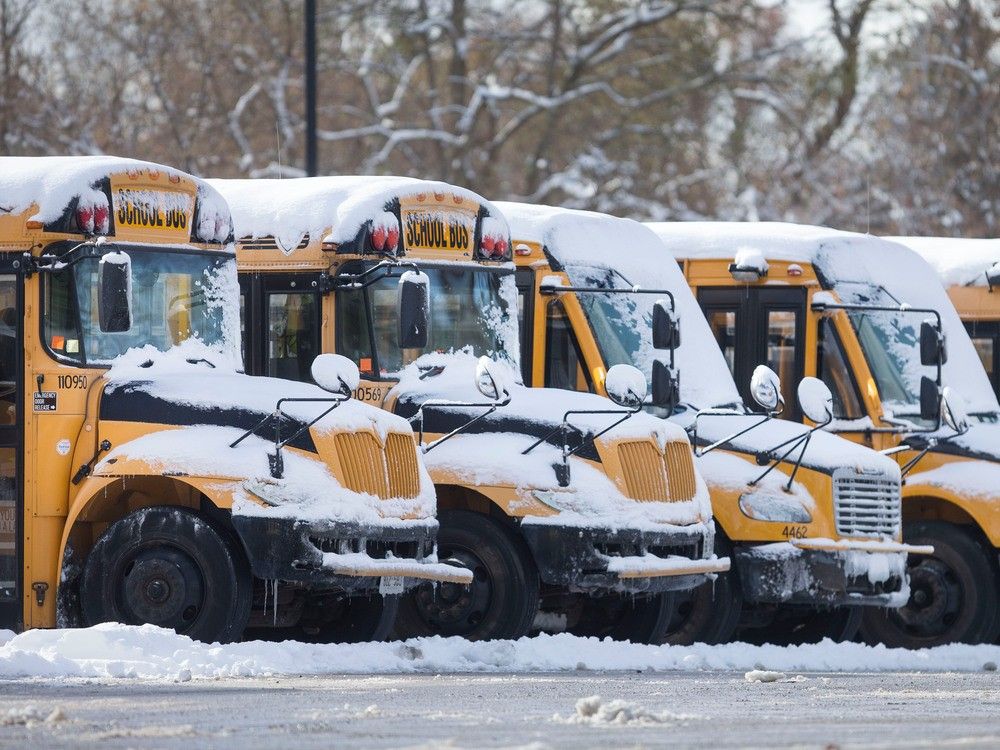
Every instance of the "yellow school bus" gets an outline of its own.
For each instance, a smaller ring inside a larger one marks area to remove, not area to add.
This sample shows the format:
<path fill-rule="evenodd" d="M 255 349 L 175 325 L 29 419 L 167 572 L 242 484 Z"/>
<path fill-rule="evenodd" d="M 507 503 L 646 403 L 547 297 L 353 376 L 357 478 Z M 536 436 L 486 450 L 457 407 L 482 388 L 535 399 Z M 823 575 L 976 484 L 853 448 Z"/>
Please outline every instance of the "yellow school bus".
<path fill-rule="evenodd" d="M 937 273 L 966 328 L 995 392 L 1000 394 L 1000 287 L 1000 239 L 961 239 L 941 237 L 887 237 L 886 239 L 903 244 L 920 254 Z"/>
<path fill-rule="evenodd" d="M 933 546 L 934 554 L 909 556 L 910 599 L 898 610 L 866 611 L 861 629 L 866 639 L 891 645 L 926 646 L 956 641 L 993 643 L 1000 632 L 998 556 L 1000 545 L 1000 407 L 969 337 L 934 272 L 914 251 L 883 239 L 824 228 L 784 224 L 678 223 L 651 225 L 680 263 L 714 334 L 738 378 L 765 351 L 786 379 L 809 375 L 823 379 L 834 394 L 834 420 L 827 429 L 893 456 L 903 470 L 903 539 L 911 544 Z M 798 409 L 789 409 L 787 418 L 802 419 Z"/>
<path fill-rule="evenodd" d="M 695 471 L 684 431 L 641 414 L 637 403 L 647 390 L 641 375 L 627 368 L 618 371 L 618 403 L 600 397 L 524 387 L 520 382 L 515 290 L 509 233 L 503 216 L 479 195 L 448 184 L 400 178 L 330 177 L 279 181 L 212 181 L 233 207 L 244 307 L 247 370 L 296 376 L 303 360 L 320 351 L 339 353 L 358 363 L 363 376 L 356 397 L 410 418 L 421 437 L 423 455 L 438 492 L 440 556 L 463 563 L 475 573 L 472 587 L 422 587 L 403 600 L 396 631 L 402 635 L 435 633 L 480 638 L 520 637 L 534 627 L 654 641 L 670 616 L 670 591 L 691 587 L 729 566 L 713 555 L 711 510 L 705 485 Z M 429 298 L 430 330 L 420 331 L 397 301 L 419 282 Z"/>
<path fill-rule="evenodd" d="M 893 461 L 847 441 L 745 409 L 730 372 L 678 267 L 668 258 L 655 234 L 637 222 L 589 212 L 500 202 L 512 229 L 524 343 L 522 366 L 527 383 L 603 393 L 606 370 L 622 361 L 635 364 L 656 382 L 666 376 L 679 384 L 672 409 L 649 409 L 686 428 L 694 439 L 698 467 L 710 487 L 719 554 L 732 554 L 733 569 L 711 585 L 705 585 L 681 603 L 666 639 L 671 643 L 722 642 L 732 639 L 779 642 L 853 638 L 860 624 L 861 608 L 904 604 L 908 593 L 904 571 L 907 547 L 900 543 L 900 471 Z M 680 342 L 672 356 L 657 347 L 657 306 L 665 301 L 679 321 Z M 850 523 L 848 502 L 860 490 L 877 515 L 876 523 Z"/>
<path fill-rule="evenodd" d="M 401 590 L 423 579 L 468 581 L 472 574 L 434 561 L 434 492 L 405 422 L 348 398 L 358 373 L 340 358 L 319 358 L 312 372 L 326 388 L 241 374 L 236 264 L 228 206 L 208 184 L 166 166 L 111 157 L 0 158 L 0 338 L 3 348 L 0 500 L 4 530 L 0 550 L 0 626 L 15 629 L 104 622 L 154 623 L 209 642 L 239 639 L 247 625 L 317 638 L 357 638 L 388 634 Z"/>

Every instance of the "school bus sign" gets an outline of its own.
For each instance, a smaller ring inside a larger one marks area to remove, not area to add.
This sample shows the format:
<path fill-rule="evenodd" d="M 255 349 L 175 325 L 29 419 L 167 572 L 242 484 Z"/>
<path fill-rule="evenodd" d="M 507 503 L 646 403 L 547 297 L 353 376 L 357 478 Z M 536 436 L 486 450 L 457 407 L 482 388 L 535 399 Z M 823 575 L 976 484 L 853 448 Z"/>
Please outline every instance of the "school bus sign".
<path fill-rule="evenodd" d="M 182 192 L 113 182 L 111 188 L 115 234 L 120 237 L 132 233 L 154 234 L 176 241 L 187 241 L 191 232 L 194 196 Z"/>
<path fill-rule="evenodd" d="M 401 200 L 401 214 L 404 248 L 407 252 L 416 251 L 448 251 L 471 256 L 479 207 L 476 203 L 457 196 L 446 194 L 419 195 L 414 198 Z"/>

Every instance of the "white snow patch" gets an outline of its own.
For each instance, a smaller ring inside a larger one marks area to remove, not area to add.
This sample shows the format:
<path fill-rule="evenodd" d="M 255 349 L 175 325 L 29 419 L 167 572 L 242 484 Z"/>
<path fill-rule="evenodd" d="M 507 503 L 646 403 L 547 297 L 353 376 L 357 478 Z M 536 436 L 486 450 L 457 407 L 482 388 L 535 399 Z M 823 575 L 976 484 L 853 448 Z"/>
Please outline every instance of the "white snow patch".
<path fill-rule="evenodd" d="M 553 671 L 722 670 L 741 672 L 758 669 L 786 672 L 982 671 L 987 663 L 1000 661 L 1000 646 L 955 644 L 916 651 L 827 641 L 817 644 L 790 647 L 760 646 L 738 643 L 715 646 L 652 646 L 558 634 L 544 634 L 515 641 L 470 642 L 460 638 L 427 637 L 401 642 L 321 645 L 292 642 L 251 642 L 222 645 L 201 643 L 150 624 L 139 627 L 110 623 L 83 629 L 31 630 L 9 638 L 0 649 L 0 678 L 130 678 L 172 681 L 181 669 L 190 670 L 193 679 L 312 674 L 468 673 L 473 672 L 525 673 Z"/>
<path fill-rule="evenodd" d="M 599 694 L 579 699 L 575 705 L 575 712 L 568 717 L 554 716 L 553 720 L 559 723 L 582 724 L 594 726 L 605 725 L 615 726 L 630 725 L 646 726 L 677 723 L 702 718 L 694 715 L 675 714 L 669 711 L 655 712 L 631 702 L 620 700 L 605 701 Z"/>
<path fill-rule="evenodd" d="M 1000 262 L 1000 239 L 978 239 L 935 237 L 886 237 L 885 239 L 905 245 L 919 254 L 929 263 L 946 286 L 988 286 L 986 272 Z"/>

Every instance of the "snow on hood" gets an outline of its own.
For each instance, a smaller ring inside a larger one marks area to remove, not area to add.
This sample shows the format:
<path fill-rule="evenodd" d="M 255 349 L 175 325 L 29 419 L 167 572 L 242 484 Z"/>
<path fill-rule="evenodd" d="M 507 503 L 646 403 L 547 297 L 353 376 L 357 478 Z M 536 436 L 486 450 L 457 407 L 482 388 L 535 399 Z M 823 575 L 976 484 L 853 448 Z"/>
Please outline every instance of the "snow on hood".
<path fill-rule="evenodd" d="M 504 233 L 507 228 L 503 217 L 489 201 L 469 190 L 441 182 L 394 176 L 327 176 L 321 177 L 286 179 L 213 179 L 208 181 L 228 200 L 233 217 L 236 238 L 274 236 L 284 248 L 294 248 L 306 234 L 313 236 L 330 231 L 330 240 L 338 244 L 353 240 L 365 222 L 381 214 L 392 199 L 425 193 L 442 192 L 457 195 L 485 207 Z"/>
<path fill-rule="evenodd" d="M 940 313 L 948 347 L 948 360 L 944 367 L 943 380 L 966 400 L 969 413 L 996 413 L 1000 407 L 975 349 L 939 278 L 931 267 L 914 251 L 898 243 L 872 236 L 821 227 L 771 222 L 749 223 L 727 222 L 676 222 L 649 224 L 676 259 L 732 259 L 741 249 L 756 248 L 768 259 L 813 264 L 825 287 L 834 290 L 843 302 L 858 302 L 874 298 L 881 304 L 894 304 L 876 289 L 880 284 L 894 297 L 909 307 L 935 309 Z M 914 345 L 894 353 L 914 360 L 909 375 L 916 380 L 930 369 L 919 367 L 919 352 Z"/>
<path fill-rule="evenodd" d="M 210 203 L 214 213 L 228 216 L 229 212 L 223 199 L 207 182 L 174 168 L 150 162 L 112 156 L 68 156 L 64 157 L 0 157 L 0 213 L 20 213 L 35 205 L 39 208 L 30 219 L 48 223 L 59 218 L 71 200 L 91 189 L 94 183 L 112 174 L 141 169 L 186 178 L 198 185 L 199 201 Z"/>
<path fill-rule="evenodd" d="M 650 229 L 635 221 L 597 213 L 544 206 L 499 202 L 498 206 L 509 219 L 513 240 L 540 242 L 558 263 L 566 267 L 571 282 L 576 285 L 589 285 L 598 280 L 622 289 L 627 286 L 621 278 L 607 278 L 607 270 L 617 270 L 633 284 L 648 288 L 666 289 L 672 292 L 681 326 L 681 344 L 675 354 L 680 374 L 681 401 L 699 408 L 736 404 L 742 402 L 723 355 L 678 265 L 664 252 L 662 244 Z M 644 335 L 651 327 L 653 305 L 660 298 L 655 295 L 623 295 L 604 297 L 637 334 L 629 361 L 650 378 L 654 358 L 667 358 L 667 353 L 653 350 L 650 335 Z M 607 347 L 601 347 L 608 358 Z"/>
<path fill-rule="evenodd" d="M 543 443 L 526 456 L 521 452 L 535 442 L 537 433 L 544 434 L 561 423 L 565 412 L 578 409 L 621 410 L 612 401 L 596 395 L 549 388 L 528 388 L 518 384 L 513 370 L 505 380 L 512 400 L 479 426 L 475 434 L 460 434 L 423 455 L 430 471 L 454 472 L 470 484 L 513 486 L 524 492 L 527 503 L 532 501 L 531 489 L 552 491 L 545 504 L 560 512 L 548 518 L 531 518 L 531 522 L 614 528 L 649 528 L 658 524 L 689 524 L 698 519 L 711 519 L 711 505 L 707 489 L 700 475 L 696 475 L 697 491 L 692 501 L 668 502 L 636 502 L 626 496 L 603 471 L 580 461 L 571 460 L 571 480 L 569 488 L 559 488 L 552 465 L 561 461 L 561 450 L 551 443 Z M 477 359 L 466 352 L 423 355 L 402 372 L 400 381 L 390 394 L 414 406 L 430 401 L 483 403 L 487 401 L 474 384 Z M 668 441 L 688 441 L 681 427 L 640 412 L 604 435 L 600 440 L 643 439 L 652 437 L 662 446 Z M 570 423 L 593 433 L 605 428 L 620 416 L 606 415 L 571 415 Z M 455 410 L 470 417 L 480 415 L 484 410 L 455 406 Z M 432 367 L 445 367 L 441 374 L 419 378 Z M 524 426 L 525 431 L 510 431 L 510 427 Z M 509 367 L 503 363 L 497 363 L 498 368 Z"/>
<path fill-rule="evenodd" d="M 922 256 L 936 272 L 945 286 L 975 286 L 988 287 L 985 271 L 1000 263 L 1000 239 L 977 239 L 934 237 L 886 237 L 885 239 L 905 245 Z"/>
<path fill-rule="evenodd" d="M 955 644 L 920 650 L 896 649 L 852 643 L 823 643 L 788 647 L 734 643 L 721 645 L 659 646 L 558 634 L 474 643 L 458 637 L 424 637 L 401 642 L 375 642 L 352 644 L 308 644 L 291 641 L 206 644 L 153 625 L 132 626 L 107 623 L 83 629 L 34 629 L 16 635 L 11 631 L 0 631 L 0 678 L 177 680 L 340 674 L 425 674 L 659 671 L 730 670 L 740 672 L 762 668 L 787 672 L 876 672 L 880 671 L 979 672 L 1000 660 L 1000 646 Z"/>
<path fill-rule="evenodd" d="M 264 377 L 252 377 L 235 371 L 221 354 L 189 343 L 162 353 L 152 347 L 131 350 L 116 360 L 107 374 L 102 411 L 107 403 L 119 400 L 126 414 L 142 406 L 133 399 L 146 396 L 149 405 L 171 408 L 178 414 L 174 429 L 165 429 L 114 447 L 95 467 L 95 474 L 116 475 L 123 460 L 143 460 L 154 466 L 194 476 L 249 480 L 241 485 L 234 508 L 235 513 L 316 520 L 330 520 L 386 523 L 385 517 L 431 517 L 435 511 L 435 496 L 432 482 L 423 464 L 419 462 L 420 490 L 415 498 L 380 498 L 344 489 L 323 461 L 322 445 L 316 458 L 287 449 L 283 453 L 285 468 L 283 480 L 272 479 L 267 456 L 275 451 L 273 441 L 250 435 L 236 449 L 228 446 L 273 410 L 280 398 L 330 398 L 330 393 L 310 384 Z M 309 434 L 322 438 L 334 432 L 375 431 L 384 440 L 388 432 L 411 433 L 407 420 L 358 401 L 348 399 L 310 428 Z M 295 427 L 285 427 L 285 437 L 329 408 L 330 403 L 293 403 L 283 405 L 283 410 L 300 423 Z M 277 506 L 266 508 L 248 498 L 247 490 L 281 500 Z M 238 414 L 239 426 L 231 424 Z"/>
<path fill-rule="evenodd" d="M 842 467 L 852 467 L 859 471 L 876 472 L 890 478 L 900 479 L 899 466 L 895 461 L 867 447 L 818 429 L 812 435 L 804 455 L 803 466 L 828 473 Z M 737 450 L 751 454 L 780 445 L 787 444 L 777 453 L 782 454 L 791 446 L 786 442 L 806 433 L 808 428 L 801 424 L 781 419 L 771 419 L 748 433 L 732 440 L 728 444 Z M 698 422 L 698 441 L 715 442 L 761 421 L 764 416 L 750 414 L 737 416 L 703 416 Z M 754 476 L 758 476 L 764 469 L 755 465 L 750 468 L 755 471 Z M 801 451 L 797 448 L 788 459 L 795 461 Z M 713 481 L 718 481 L 717 476 L 713 473 L 709 475 Z M 789 468 L 787 463 L 778 468 Z"/>

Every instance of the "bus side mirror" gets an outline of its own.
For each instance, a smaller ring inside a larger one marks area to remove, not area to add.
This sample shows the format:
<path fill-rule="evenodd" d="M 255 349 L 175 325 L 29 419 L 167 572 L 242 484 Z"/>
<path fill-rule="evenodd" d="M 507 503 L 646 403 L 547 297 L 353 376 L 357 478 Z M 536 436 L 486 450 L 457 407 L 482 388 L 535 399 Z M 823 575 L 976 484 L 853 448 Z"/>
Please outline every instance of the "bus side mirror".
<path fill-rule="evenodd" d="M 928 321 L 923 321 L 920 327 L 920 357 L 922 366 L 936 366 L 943 365 L 947 360 L 947 355 L 944 334 Z"/>
<path fill-rule="evenodd" d="M 663 300 L 657 300 L 653 305 L 652 337 L 654 350 L 673 350 L 680 346 L 680 331 L 679 322 Z"/>
<path fill-rule="evenodd" d="M 407 271 L 400 276 L 398 291 L 399 345 L 401 349 L 422 349 L 427 347 L 429 323 L 429 278 L 426 274 L 416 271 Z"/>
<path fill-rule="evenodd" d="M 652 367 L 652 392 L 651 396 L 653 405 L 660 407 L 672 413 L 680 402 L 679 375 L 674 373 L 669 366 L 659 360 L 654 360 Z"/>
<path fill-rule="evenodd" d="M 605 377 L 605 389 L 609 399 L 617 405 L 632 409 L 640 408 L 645 398 L 647 391 L 647 385 L 645 377 L 642 372 L 632 365 L 624 364 L 617 364 L 609 368 Z"/>
<path fill-rule="evenodd" d="M 781 392 L 781 384 L 779 376 L 766 365 L 758 365 L 751 376 L 750 391 L 751 395 L 756 404 L 763 408 L 767 413 L 773 415 L 779 413 L 784 405 L 784 401 Z"/>
<path fill-rule="evenodd" d="M 941 412 L 941 392 L 936 382 L 927 376 L 922 376 L 920 384 L 920 415 L 923 420 L 935 422 L 939 419 Z"/>
<path fill-rule="evenodd" d="M 131 305 L 132 299 L 132 284 L 131 259 L 129 255 L 123 252 L 110 252 L 101 257 L 98 267 L 98 312 L 100 331 L 107 333 L 119 333 L 129 331 L 132 325 Z"/>

